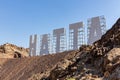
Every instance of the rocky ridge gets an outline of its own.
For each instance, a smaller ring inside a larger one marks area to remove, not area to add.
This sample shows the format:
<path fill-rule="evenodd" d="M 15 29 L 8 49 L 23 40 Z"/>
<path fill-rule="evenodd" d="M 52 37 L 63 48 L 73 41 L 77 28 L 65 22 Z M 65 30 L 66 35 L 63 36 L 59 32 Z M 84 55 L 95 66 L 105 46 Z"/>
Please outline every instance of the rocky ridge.
<path fill-rule="evenodd" d="M 65 59 L 64 59 L 56 65 L 54 69 L 50 72 L 50 75 L 45 79 L 56 80 L 120 80 L 120 19 L 118 19 L 118 21 L 114 24 L 112 28 L 106 32 L 107 33 L 103 35 L 100 40 L 96 41 L 93 45 L 85 45 L 81 46 L 79 50 L 71 54 L 76 54 L 73 56 L 70 57 L 72 58 L 67 57 L 71 55 L 69 53 L 66 57 Z"/>
<path fill-rule="evenodd" d="M 29 49 L 23 48 L 24 47 L 19 47 L 15 45 L 7 43 L 5 44 L 0 46 L 0 58 L 15 58 L 28 57 L 29 55 Z"/>

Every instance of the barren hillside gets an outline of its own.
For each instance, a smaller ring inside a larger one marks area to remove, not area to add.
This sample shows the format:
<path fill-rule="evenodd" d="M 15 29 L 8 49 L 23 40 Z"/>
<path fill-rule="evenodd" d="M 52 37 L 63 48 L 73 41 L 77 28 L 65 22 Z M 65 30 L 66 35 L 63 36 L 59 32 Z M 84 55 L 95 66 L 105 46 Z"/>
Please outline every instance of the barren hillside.
<path fill-rule="evenodd" d="M 54 54 L 50 55 L 40 56 L 34 57 L 20 58 L 6 59 L 7 58 L 1 59 L 0 60 L 4 62 L 3 64 L 0 64 L 0 80 L 27 80 L 31 77 L 38 73 L 44 73 L 48 70 L 51 70 L 52 67 L 69 53 L 71 52 L 65 52 L 63 53 Z"/>
<path fill-rule="evenodd" d="M 120 19 L 118 19 L 118 20 L 113 26 L 110 30 L 107 31 L 105 35 L 103 35 L 101 39 L 97 41 L 92 45 L 84 45 L 79 48 L 79 50 L 75 51 L 69 51 L 61 53 L 54 54 L 42 56 L 32 57 L 23 58 L 11 59 L 1 59 L 0 70 L 0 80 L 120 80 Z"/>

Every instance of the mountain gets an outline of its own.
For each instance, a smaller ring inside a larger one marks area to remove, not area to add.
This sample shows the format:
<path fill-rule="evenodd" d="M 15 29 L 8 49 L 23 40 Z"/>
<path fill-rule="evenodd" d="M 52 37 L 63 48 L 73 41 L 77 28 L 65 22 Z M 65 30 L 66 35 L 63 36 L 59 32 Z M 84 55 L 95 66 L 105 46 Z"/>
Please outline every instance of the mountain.
<path fill-rule="evenodd" d="M 63 53 L 51 54 L 42 56 L 30 57 L 17 58 L 7 59 L 9 58 L 0 59 L 0 80 L 120 80 L 120 20 L 119 18 L 115 24 L 114 24 L 112 28 L 107 31 L 101 38 L 101 39 L 93 43 L 93 45 L 83 45 L 78 49 L 80 50 L 69 51 L 61 52 Z M 5 54 L 5 51 L 0 49 L 0 51 L 4 52 Z M 9 53 L 9 49 L 7 49 L 8 51 Z"/>

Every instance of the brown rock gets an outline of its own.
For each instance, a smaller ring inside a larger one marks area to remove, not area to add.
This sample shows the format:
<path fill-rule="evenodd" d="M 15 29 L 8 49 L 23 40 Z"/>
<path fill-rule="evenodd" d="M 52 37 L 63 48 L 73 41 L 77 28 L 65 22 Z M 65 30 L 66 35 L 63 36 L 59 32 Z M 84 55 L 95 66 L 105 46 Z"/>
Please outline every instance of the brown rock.
<path fill-rule="evenodd" d="M 1 45 L 0 48 L 0 58 L 17 58 L 28 57 L 29 55 L 29 50 L 22 47 L 19 47 L 15 45 L 7 43 L 8 44 Z"/>
<path fill-rule="evenodd" d="M 104 74 L 104 77 L 107 78 L 111 75 L 110 74 L 107 70 Z"/>

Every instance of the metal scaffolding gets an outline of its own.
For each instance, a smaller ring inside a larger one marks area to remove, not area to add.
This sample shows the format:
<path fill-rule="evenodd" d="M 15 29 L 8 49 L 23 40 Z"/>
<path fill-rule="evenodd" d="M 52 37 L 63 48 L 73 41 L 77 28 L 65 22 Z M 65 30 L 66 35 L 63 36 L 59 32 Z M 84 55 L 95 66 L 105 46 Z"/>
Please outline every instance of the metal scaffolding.
<path fill-rule="evenodd" d="M 102 33 L 103 34 L 107 33 L 106 32 L 106 20 L 104 16 L 100 16 L 99 19 L 100 17 L 100 21 Z"/>
<path fill-rule="evenodd" d="M 87 24 L 88 28 L 87 26 L 87 40 L 88 40 L 87 44 L 91 45 L 92 43 L 101 38 L 101 37 L 106 31 L 106 21 L 104 17 L 105 16 L 97 16 L 99 17 L 95 17 L 88 19 Z"/>
<path fill-rule="evenodd" d="M 85 44 L 85 30 L 83 26 L 83 22 L 76 22 L 78 23 L 70 24 L 69 27 L 69 50 L 74 50 L 78 49 L 81 45 Z"/>
<path fill-rule="evenodd" d="M 61 29 L 57 29 L 53 30 L 53 44 L 52 42 L 53 51 L 52 52 L 54 53 L 61 52 L 65 51 L 67 46 L 66 41 L 66 32 L 64 28 L 59 28 Z"/>
<path fill-rule="evenodd" d="M 29 45 L 30 53 L 29 51 L 30 56 L 36 56 L 37 43 L 37 35 L 32 36 L 31 34 L 30 37 L 30 41 Z M 34 38 L 33 39 L 33 37 L 34 37 Z"/>
<path fill-rule="evenodd" d="M 77 49 L 82 45 L 86 44 L 86 40 L 87 40 L 87 44 L 90 45 L 97 40 L 100 39 L 103 34 L 105 34 L 106 30 L 106 21 L 104 17 L 105 16 L 97 16 L 99 17 L 95 17 L 88 19 L 87 24 L 87 31 L 85 31 L 85 26 L 84 28 L 83 22 L 79 22 L 71 24 L 69 24 L 69 40 L 67 44 L 66 30 L 63 28 L 55 29 L 54 28 L 53 33 L 52 35 L 48 34 L 44 34 L 38 37 L 37 36 L 37 35 L 32 36 L 31 34 L 30 38 L 30 44 L 29 42 L 30 54 L 32 56 L 41 55 L 45 55 L 51 53 L 55 53 L 62 52 L 68 50 L 75 50 Z M 85 36 L 85 32 L 87 32 L 87 33 Z M 87 39 L 84 37 L 87 36 Z"/>
<path fill-rule="evenodd" d="M 40 53 L 38 54 L 43 55 L 45 55 L 50 53 L 51 52 L 50 49 L 51 49 L 50 44 L 51 40 L 50 42 L 50 34 L 44 34 L 40 36 Z"/>

